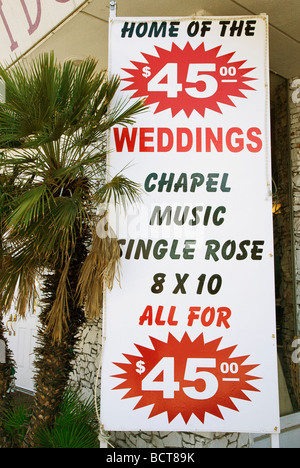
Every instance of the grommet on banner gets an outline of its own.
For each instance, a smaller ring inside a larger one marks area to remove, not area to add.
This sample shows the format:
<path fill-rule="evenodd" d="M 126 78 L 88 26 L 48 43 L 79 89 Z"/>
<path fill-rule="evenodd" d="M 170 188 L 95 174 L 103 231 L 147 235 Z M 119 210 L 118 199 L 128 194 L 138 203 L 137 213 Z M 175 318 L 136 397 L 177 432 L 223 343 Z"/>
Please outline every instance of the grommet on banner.
<path fill-rule="evenodd" d="M 110 17 L 115 17 L 116 15 L 116 1 L 112 0 L 111 2 L 110 0 Z"/>

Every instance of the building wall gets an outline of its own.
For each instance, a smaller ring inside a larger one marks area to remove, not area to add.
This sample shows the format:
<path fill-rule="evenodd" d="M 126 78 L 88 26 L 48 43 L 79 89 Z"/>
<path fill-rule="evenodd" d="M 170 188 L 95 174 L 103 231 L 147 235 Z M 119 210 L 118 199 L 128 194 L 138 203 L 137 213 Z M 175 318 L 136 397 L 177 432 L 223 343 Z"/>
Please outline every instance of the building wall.
<path fill-rule="evenodd" d="M 193 448 L 197 449 L 202 448 L 249 448 L 252 442 L 250 434 L 226 433 L 199 433 L 177 432 L 115 432 L 111 434 L 111 441 L 116 447 L 147 448 Z"/>
<path fill-rule="evenodd" d="M 277 328 L 279 356 L 294 409 L 296 410 L 297 404 L 296 393 L 294 389 L 291 355 L 291 347 L 295 334 L 295 311 L 294 238 L 294 227 L 297 223 L 293 220 L 297 211 L 293 212 L 292 187 L 292 172 L 290 141 L 290 126 L 293 118 L 289 118 L 289 99 L 287 82 L 284 80 L 282 84 L 278 86 L 277 91 L 273 98 L 271 111 L 272 135 L 272 152 L 273 198 L 274 202 L 279 204 L 273 217 L 274 221 L 274 240 L 276 284 Z"/>
<path fill-rule="evenodd" d="M 300 337 L 300 78 L 299 76 L 289 80 L 289 100 L 290 122 L 290 137 L 291 159 L 292 196 L 293 210 L 293 232 L 295 267 L 295 283 L 296 305 L 294 320 L 294 337 Z M 291 362 L 292 369 L 291 370 L 292 379 L 296 402 L 296 408 L 300 410 L 300 362 Z M 291 345 L 288 352 L 292 353 L 294 349 Z"/>
<path fill-rule="evenodd" d="M 289 80 L 289 99 L 290 121 L 290 137 L 291 159 L 292 190 L 293 206 L 294 213 L 293 214 L 294 222 L 296 271 L 296 294 L 297 298 L 296 321 L 297 330 L 300 331 L 300 77 Z"/>
<path fill-rule="evenodd" d="M 100 381 L 96 383 L 98 369 L 101 357 L 102 320 L 100 319 L 89 323 L 81 329 L 79 336 L 79 340 L 76 351 L 77 356 L 74 362 L 72 373 L 70 377 L 70 383 L 80 390 L 84 398 L 94 398 L 95 386 L 97 384 L 97 396 L 100 392 Z"/>

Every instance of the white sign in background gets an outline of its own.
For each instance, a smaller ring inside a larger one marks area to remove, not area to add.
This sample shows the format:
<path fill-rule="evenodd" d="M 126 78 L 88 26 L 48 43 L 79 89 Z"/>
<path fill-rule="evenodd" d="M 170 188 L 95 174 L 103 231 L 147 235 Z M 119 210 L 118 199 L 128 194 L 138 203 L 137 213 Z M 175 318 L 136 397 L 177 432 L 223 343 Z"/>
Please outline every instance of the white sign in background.
<path fill-rule="evenodd" d="M 18 0 L 14 1 L 8 0 L 2 0 L 0 3 L 0 38 L 1 42 L 0 59 L 2 65 L 5 65 L 15 60 L 25 53 L 60 23 L 78 8 L 86 2 L 83 0 Z"/>
<path fill-rule="evenodd" d="M 110 134 L 109 172 L 111 177 L 126 167 L 126 175 L 144 188 L 143 203 L 128 210 L 127 216 L 111 213 L 111 222 L 120 240 L 122 273 L 121 285 L 116 284 L 106 298 L 101 396 L 101 418 L 106 430 L 157 430 L 227 432 L 256 432 L 275 433 L 279 431 L 279 416 L 273 260 L 272 208 L 268 94 L 268 26 L 266 16 L 234 18 L 115 18 L 110 23 L 110 73 L 120 75 L 122 81 L 118 98 L 131 100 L 142 95 L 146 96 L 149 108 L 130 129 L 116 128 Z M 180 222 L 184 211 L 187 218 Z"/>

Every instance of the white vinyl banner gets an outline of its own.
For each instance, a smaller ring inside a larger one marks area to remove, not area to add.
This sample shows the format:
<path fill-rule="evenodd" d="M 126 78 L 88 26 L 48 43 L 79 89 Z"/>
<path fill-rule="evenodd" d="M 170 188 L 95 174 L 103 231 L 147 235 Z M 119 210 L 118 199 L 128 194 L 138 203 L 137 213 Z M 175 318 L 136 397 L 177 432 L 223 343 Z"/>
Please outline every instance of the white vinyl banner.
<path fill-rule="evenodd" d="M 185 431 L 275 433 L 279 431 L 279 405 L 278 400 L 272 216 L 272 190 L 269 125 L 268 52 L 268 21 L 265 15 L 251 17 L 147 18 L 112 18 L 110 24 L 110 73 L 120 75 L 121 83 L 117 100 L 128 99 L 128 105 L 143 97 L 149 110 L 139 115 L 134 126 L 113 128 L 110 136 L 109 177 L 121 172 L 142 186 L 142 202 L 128 209 L 126 213 L 110 210 L 110 222 L 119 240 L 121 252 L 121 281 L 106 295 L 101 396 L 101 419 L 106 430 Z"/>

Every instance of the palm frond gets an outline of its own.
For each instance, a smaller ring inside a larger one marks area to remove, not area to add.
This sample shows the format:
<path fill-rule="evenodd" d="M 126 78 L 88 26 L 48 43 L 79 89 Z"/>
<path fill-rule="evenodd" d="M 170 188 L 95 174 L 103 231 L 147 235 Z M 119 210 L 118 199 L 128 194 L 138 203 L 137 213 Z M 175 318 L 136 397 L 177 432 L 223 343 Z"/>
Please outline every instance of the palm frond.
<path fill-rule="evenodd" d="M 104 238 L 99 238 L 94 230 L 92 246 L 90 251 L 84 262 L 79 275 L 77 290 L 79 299 L 79 303 L 85 306 L 85 310 L 86 316 L 90 319 L 94 319 L 99 316 L 102 309 L 103 299 L 103 292 L 106 287 L 110 289 L 113 287 L 114 279 L 119 277 L 120 259 L 120 249 L 116 238 L 108 236 Z"/>
<path fill-rule="evenodd" d="M 108 80 L 105 72 L 97 72 L 97 60 L 88 57 L 78 67 L 71 61 L 59 64 L 52 53 L 42 55 L 26 65 L 20 63 L 9 69 L 0 68 L 0 77 L 6 84 L 6 103 L 0 103 L 0 147 L 3 151 L 0 155 L 0 170 L 15 178 L 15 186 L 20 188 L 14 193 L 1 223 L 2 243 L 0 247 L 0 253 L 7 267 L 0 270 L 0 288 L 3 292 L 1 301 L 6 310 L 11 305 L 19 284 L 24 292 L 18 292 L 17 304 L 18 310 L 22 315 L 32 295 L 35 275 L 47 270 L 61 276 L 57 286 L 56 296 L 47 316 L 47 329 L 59 340 L 70 321 L 71 294 L 70 277 L 76 282 L 78 273 L 70 272 L 70 261 L 75 260 L 78 248 L 85 252 L 84 238 L 93 237 L 92 249 L 86 259 L 80 259 L 81 270 L 77 290 L 81 303 L 85 304 L 88 315 L 95 316 L 101 311 L 103 287 L 112 287 L 114 277 L 118 274 L 120 252 L 116 238 L 99 239 L 93 229 L 98 203 L 113 203 L 123 208 L 141 200 L 141 187 L 120 172 L 107 182 L 106 166 L 107 144 L 107 132 L 114 125 L 132 125 L 137 115 L 146 110 L 143 100 L 116 100 L 116 93 L 120 84 L 120 77 L 114 76 Z M 3 205 L 8 202 L 4 195 Z M 2 203 L 0 191 L 0 213 Z"/>
<path fill-rule="evenodd" d="M 120 206 L 126 210 L 127 203 L 132 204 L 141 201 L 142 190 L 141 189 L 140 184 L 134 182 L 120 173 L 115 176 L 108 182 L 99 187 L 95 192 L 95 197 L 98 203 L 103 204 L 108 203 L 113 203 Z"/>
<path fill-rule="evenodd" d="M 68 328 L 69 314 L 68 292 L 67 283 L 67 279 L 70 263 L 71 257 L 65 263 L 64 267 L 62 271 L 57 290 L 56 297 L 47 318 L 48 325 L 47 330 L 52 336 L 54 341 L 60 341 L 64 333 Z"/>
<path fill-rule="evenodd" d="M 8 219 L 8 223 L 13 226 L 14 225 L 18 226 L 23 225 L 26 227 L 32 222 L 37 220 L 44 214 L 45 210 L 45 203 L 49 203 L 49 197 L 51 197 L 51 193 L 47 193 L 47 186 L 44 184 L 42 184 L 32 188 L 28 191 L 21 195 L 17 208 L 12 212 Z"/>
<path fill-rule="evenodd" d="M 0 271 L 0 288 L 1 292 L 0 301 L 0 306 L 4 313 L 8 313 L 11 308 L 13 303 L 15 303 L 15 312 L 21 317 L 25 317 L 27 309 L 33 304 L 36 293 L 36 279 L 39 273 L 39 264 L 30 251 L 30 258 L 23 252 L 17 256 L 6 256 L 3 261 L 2 267 Z"/>

